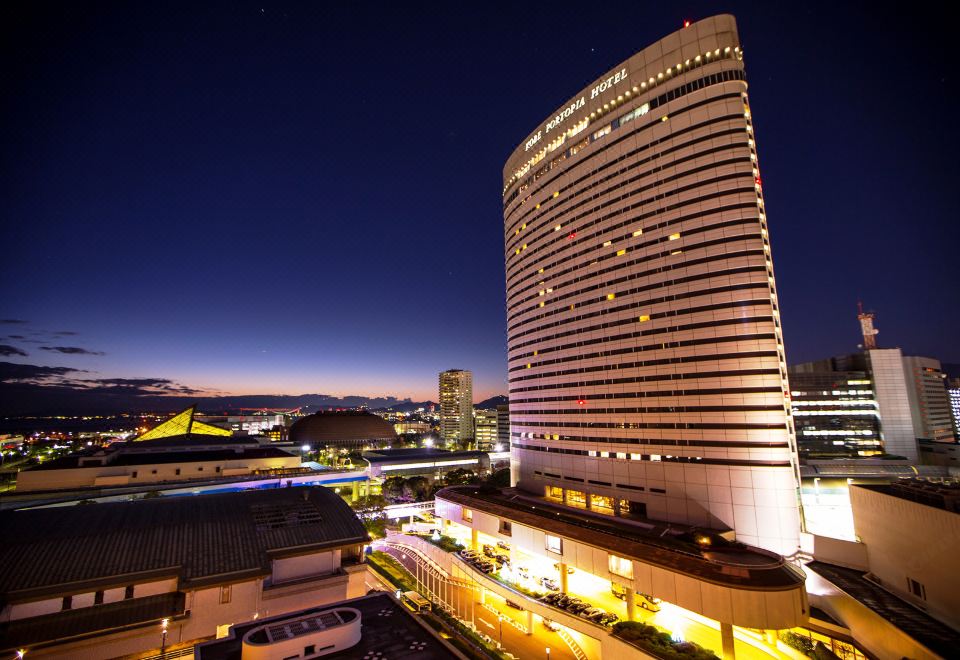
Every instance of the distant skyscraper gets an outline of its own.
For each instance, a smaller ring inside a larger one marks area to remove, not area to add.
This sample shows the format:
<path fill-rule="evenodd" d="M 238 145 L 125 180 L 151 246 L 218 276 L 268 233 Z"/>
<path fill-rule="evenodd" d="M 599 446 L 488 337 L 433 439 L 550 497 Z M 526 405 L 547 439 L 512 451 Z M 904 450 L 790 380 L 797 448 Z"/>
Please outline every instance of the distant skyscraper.
<path fill-rule="evenodd" d="M 474 414 L 474 439 L 476 443 L 476 448 L 480 450 L 489 451 L 497 444 L 497 410 L 476 410 Z"/>
<path fill-rule="evenodd" d="M 509 404 L 497 405 L 497 415 L 498 443 L 504 451 L 509 451 L 510 445 L 510 423 Z"/>
<path fill-rule="evenodd" d="M 953 443 L 955 440 L 950 398 L 946 387 L 946 376 L 941 369 L 941 364 L 937 359 L 915 356 L 904 356 L 903 361 L 914 427 L 917 438 L 939 442 Z"/>
<path fill-rule="evenodd" d="M 960 378 L 956 378 L 950 380 L 947 388 L 954 425 L 955 440 L 960 441 Z"/>
<path fill-rule="evenodd" d="M 455 369 L 439 373 L 439 395 L 441 439 L 446 442 L 462 443 L 473 439 L 473 406 L 472 375 L 470 371 Z"/>
<path fill-rule="evenodd" d="M 545 118 L 509 157 L 503 171 L 509 379 L 513 479 L 521 490 L 562 499 L 564 503 L 605 512 L 640 514 L 661 520 L 735 530 L 738 540 L 792 555 L 799 543 L 796 459 L 777 295 L 751 110 L 736 27 L 731 17 L 715 17 L 672 35 L 612 69 Z"/>

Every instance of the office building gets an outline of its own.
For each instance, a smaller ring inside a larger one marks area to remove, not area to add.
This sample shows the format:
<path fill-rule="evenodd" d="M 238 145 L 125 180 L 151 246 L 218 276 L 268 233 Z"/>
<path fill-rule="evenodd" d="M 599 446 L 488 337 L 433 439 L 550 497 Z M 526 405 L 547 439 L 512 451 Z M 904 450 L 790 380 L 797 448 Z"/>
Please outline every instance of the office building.
<path fill-rule="evenodd" d="M 946 376 L 941 369 L 940 361 L 932 358 L 915 356 L 904 356 L 903 361 L 908 393 L 915 432 L 918 439 L 936 442 L 951 443 L 956 442 L 950 398 L 946 386 Z"/>
<path fill-rule="evenodd" d="M 852 458 L 883 454 L 883 449 L 879 412 L 869 372 L 862 370 L 848 370 L 858 365 L 839 364 L 842 358 L 836 358 L 791 366 L 788 370 L 791 393 L 791 406 L 796 429 L 798 451 L 801 459 Z"/>
<path fill-rule="evenodd" d="M 960 442 L 960 379 L 950 379 L 947 390 L 954 427 L 955 438 Z"/>
<path fill-rule="evenodd" d="M 462 446 L 473 440 L 473 406 L 472 373 L 466 370 L 454 369 L 439 373 L 440 436 L 443 442 Z"/>
<path fill-rule="evenodd" d="M 789 555 L 797 551 L 799 535 L 796 459 L 769 231 L 742 54 L 732 17 L 716 17 L 695 23 L 637 54 L 600 77 L 546 117 L 510 156 L 504 169 L 504 195 L 510 419 L 515 484 L 527 493 L 563 493 L 563 501 L 586 503 L 586 507 L 735 532 L 738 540 Z"/>
<path fill-rule="evenodd" d="M 224 635 L 234 622 L 284 614 L 360 596 L 366 592 L 362 546 L 370 540 L 363 526 L 340 496 L 325 488 L 290 488 L 225 494 L 173 497 L 0 512 L 4 541 L 0 549 L 0 599 L 2 603 L 0 650 L 12 658 L 17 650 L 25 650 L 27 657 L 97 659 L 189 649 L 198 641 Z"/>
<path fill-rule="evenodd" d="M 498 412 L 495 410 L 476 410 L 474 413 L 474 441 L 478 450 L 487 451 L 492 451 L 498 442 Z"/>

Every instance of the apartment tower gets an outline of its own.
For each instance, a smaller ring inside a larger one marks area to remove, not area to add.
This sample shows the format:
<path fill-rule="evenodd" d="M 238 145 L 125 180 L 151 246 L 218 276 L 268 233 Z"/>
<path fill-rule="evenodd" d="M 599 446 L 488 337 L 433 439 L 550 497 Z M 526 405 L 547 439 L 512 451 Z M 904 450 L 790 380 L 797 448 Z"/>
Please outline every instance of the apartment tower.
<path fill-rule="evenodd" d="M 518 146 L 504 166 L 504 212 L 512 473 L 516 487 L 582 508 L 735 531 L 738 540 L 789 555 L 798 547 L 796 452 L 790 412 L 786 368 L 762 184 L 741 49 L 734 17 L 722 14 L 686 26 L 606 72 L 550 114 Z"/>
<path fill-rule="evenodd" d="M 472 441 L 474 427 L 473 410 L 472 372 L 464 370 L 454 369 L 439 373 L 440 428 L 442 440 L 446 443 L 460 443 Z"/>

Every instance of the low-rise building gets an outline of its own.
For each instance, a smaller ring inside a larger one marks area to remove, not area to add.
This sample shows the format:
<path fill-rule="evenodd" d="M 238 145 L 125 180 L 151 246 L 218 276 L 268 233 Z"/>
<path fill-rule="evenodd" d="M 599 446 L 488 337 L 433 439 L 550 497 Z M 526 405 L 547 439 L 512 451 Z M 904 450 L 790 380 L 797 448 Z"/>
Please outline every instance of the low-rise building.
<path fill-rule="evenodd" d="M 480 474 L 484 474 L 490 471 L 490 459 L 487 453 L 480 451 L 447 451 L 429 448 L 367 451 L 363 453 L 363 458 L 370 463 L 370 478 L 376 478 L 424 476 L 432 480 L 438 479 L 451 470 L 464 469 Z"/>
<path fill-rule="evenodd" d="M 28 492 L 136 485 L 147 485 L 224 477 L 278 475 L 299 470 L 301 463 L 300 458 L 277 447 L 263 446 L 254 439 L 208 436 L 181 435 L 153 440 L 136 440 L 63 457 L 42 463 L 18 474 L 16 488 L 17 492 Z"/>
<path fill-rule="evenodd" d="M 31 657 L 99 659 L 187 646 L 225 634 L 235 622 L 275 616 L 359 596 L 365 592 L 362 548 L 370 537 L 344 500 L 326 488 L 292 488 L 190 497 L 175 497 L 2 512 L 0 521 L 4 534 L 0 557 L 0 651 L 11 654 L 26 649 Z"/>

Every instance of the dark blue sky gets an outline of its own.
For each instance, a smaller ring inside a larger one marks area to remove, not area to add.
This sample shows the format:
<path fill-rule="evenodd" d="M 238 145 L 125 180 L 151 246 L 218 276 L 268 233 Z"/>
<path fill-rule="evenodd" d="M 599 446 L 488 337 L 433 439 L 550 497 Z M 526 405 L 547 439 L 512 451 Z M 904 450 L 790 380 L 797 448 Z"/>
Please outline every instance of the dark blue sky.
<path fill-rule="evenodd" d="M 27 321 L 0 326 L 9 362 L 85 369 L 98 378 L 164 378 L 195 388 L 235 393 L 326 393 L 436 397 L 436 372 L 453 367 L 474 370 L 476 399 L 506 391 L 501 196 L 503 163 L 517 142 L 567 98 L 623 59 L 692 20 L 728 10 L 737 16 L 744 49 L 790 363 L 852 350 L 857 343 L 856 300 L 877 311 L 880 344 L 960 363 L 957 272 L 958 162 L 956 43 L 942 8 L 911 3 L 895 14 L 871 4 L 782 5 L 778 3 L 608 3 L 402 6 L 398 3 L 66 3 L 6 3 L 0 11 L 4 64 L 0 164 L 3 260 L 0 264 L 0 317 Z"/>

